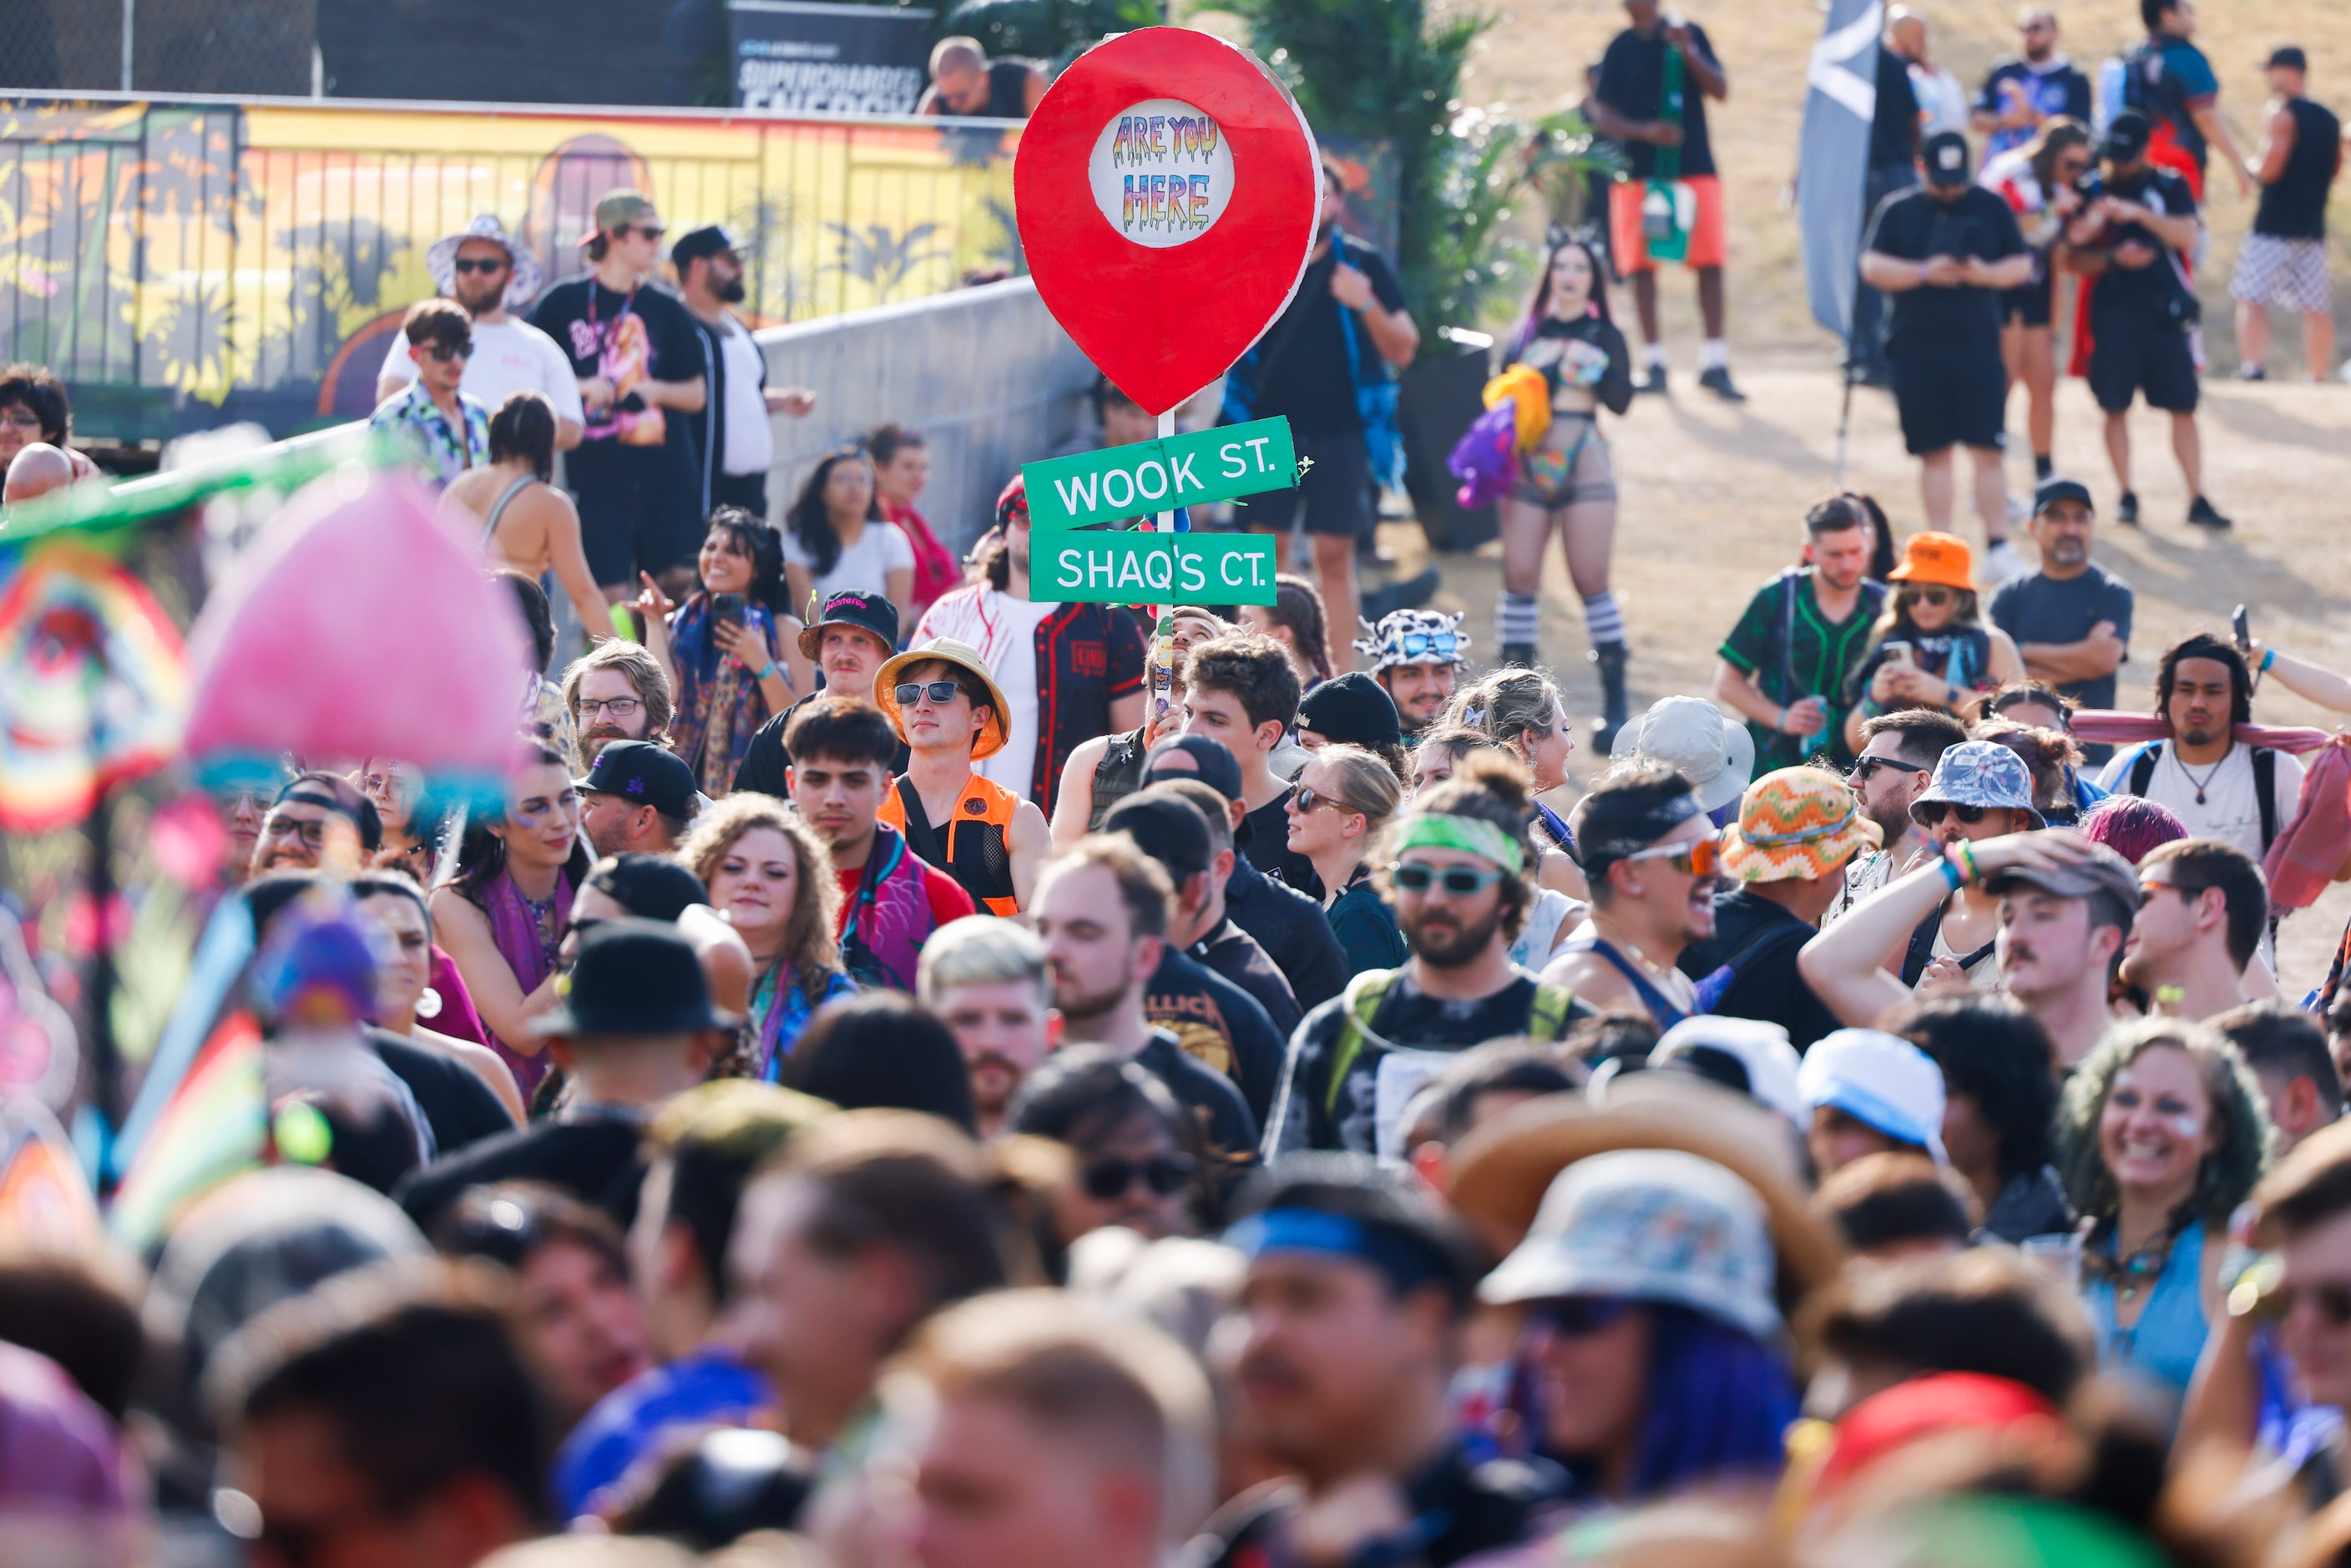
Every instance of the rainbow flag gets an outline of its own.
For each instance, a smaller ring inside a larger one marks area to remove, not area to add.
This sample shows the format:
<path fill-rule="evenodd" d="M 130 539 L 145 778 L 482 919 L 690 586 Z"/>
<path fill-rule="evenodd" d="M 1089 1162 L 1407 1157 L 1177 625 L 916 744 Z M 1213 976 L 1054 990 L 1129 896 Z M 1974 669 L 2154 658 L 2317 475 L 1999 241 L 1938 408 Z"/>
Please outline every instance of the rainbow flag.
<path fill-rule="evenodd" d="M 262 1040 L 252 1017 L 240 1010 L 224 1021 L 208 1040 L 144 1144 L 114 1198 L 110 1220 L 116 1240 L 144 1257 L 160 1246 L 186 1207 L 226 1180 L 266 1163 L 268 1141 Z"/>

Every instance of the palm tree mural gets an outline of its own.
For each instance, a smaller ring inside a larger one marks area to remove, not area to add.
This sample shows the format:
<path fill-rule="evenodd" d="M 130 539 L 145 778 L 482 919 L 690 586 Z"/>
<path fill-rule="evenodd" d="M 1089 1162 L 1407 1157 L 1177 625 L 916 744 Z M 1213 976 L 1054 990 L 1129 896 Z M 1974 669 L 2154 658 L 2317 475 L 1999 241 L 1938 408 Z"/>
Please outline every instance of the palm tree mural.
<path fill-rule="evenodd" d="M 920 223 L 893 236 L 887 225 L 871 224 L 859 230 L 840 223 L 829 223 L 824 226 L 838 236 L 834 268 L 870 286 L 879 301 L 887 301 L 915 267 L 929 261 L 950 258 L 945 250 L 916 248 L 940 229 L 939 224 Z"/>

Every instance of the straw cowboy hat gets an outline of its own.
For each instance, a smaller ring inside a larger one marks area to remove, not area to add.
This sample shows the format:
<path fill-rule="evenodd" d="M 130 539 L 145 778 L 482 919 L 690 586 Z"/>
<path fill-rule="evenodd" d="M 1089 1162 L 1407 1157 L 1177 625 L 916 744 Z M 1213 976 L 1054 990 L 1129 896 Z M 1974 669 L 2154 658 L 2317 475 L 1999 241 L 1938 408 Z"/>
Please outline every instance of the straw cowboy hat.
<path fill-rule="evenodd" d="M 894 690 L 905 670 L 926 662 L 945 662 L 973 676 L 985 689 L 991 718 L 974 741 L 972 755 L 974 761 L 995 755 L 1009 742 L 1009 719 L 1008 703 L 977 649 L 956 639 L 943 637 L 895 655 L 884 663 L 875 676 L 872 698 L 904 739 L 906 728 Z"/>

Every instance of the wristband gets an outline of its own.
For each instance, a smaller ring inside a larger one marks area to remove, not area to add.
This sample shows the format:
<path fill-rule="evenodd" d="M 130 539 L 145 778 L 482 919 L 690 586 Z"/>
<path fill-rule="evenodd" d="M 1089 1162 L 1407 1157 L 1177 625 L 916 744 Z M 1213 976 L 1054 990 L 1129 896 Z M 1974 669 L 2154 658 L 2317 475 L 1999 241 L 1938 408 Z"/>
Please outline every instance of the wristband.
<path fill-rule="evenodd" d="M 2275 648 L 2265 649 L 2256 673 L 2265 674 L 2270 671 L 2277 656 Z"/>
<path fill-rule="evenodd" d="M 760 667 L 751 672 L 755 680 L 764 680 L 775 673 L 776 664 L 771 658 Z"/>
<path fill-rule="evenodd" d="M 1787 734 L 1785 722 L 1789 712 L 1788 706 L 1783 705 L 1775 719 L 1774 727 L 1776 733 Z"/>
<path fill-rule="evenodd" d="M 1972 843 L 1962 839 L 1954 847 L 1964 862 L 1966 882 L 1972 883 L 1980 880 L 1981 874 L 1972 850 Z"/>
<path fill-rule="evenodd" d="M 1949 891 L 1953 893 L 1959 892 L 1964 884 L 1964 879 L 1953 853 L 1948 852 L 1938 862 L 1938 868 L 1945 879 Z"/>

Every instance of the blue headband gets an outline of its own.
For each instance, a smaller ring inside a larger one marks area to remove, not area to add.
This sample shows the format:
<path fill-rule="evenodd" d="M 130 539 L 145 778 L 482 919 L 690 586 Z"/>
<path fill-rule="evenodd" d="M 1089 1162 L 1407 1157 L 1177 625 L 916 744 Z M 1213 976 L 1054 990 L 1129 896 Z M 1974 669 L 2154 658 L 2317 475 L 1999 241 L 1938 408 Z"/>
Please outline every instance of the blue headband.
<path fill-rule="evenodd" d="M 1387 1276 L 1395 1291 L 1402 1291 L 1442 1277 L 1446 1271 L 1425 1246 L 1382 1227 L 1373 1227 L 1351 1216 L 1306 1207 L 1286 1207 L 1262 1211 L 1228 1228 L 1223 1240 L 1251 1261 L 1273 1252 L 1304 1252 L 1367 1265 Z"/>

